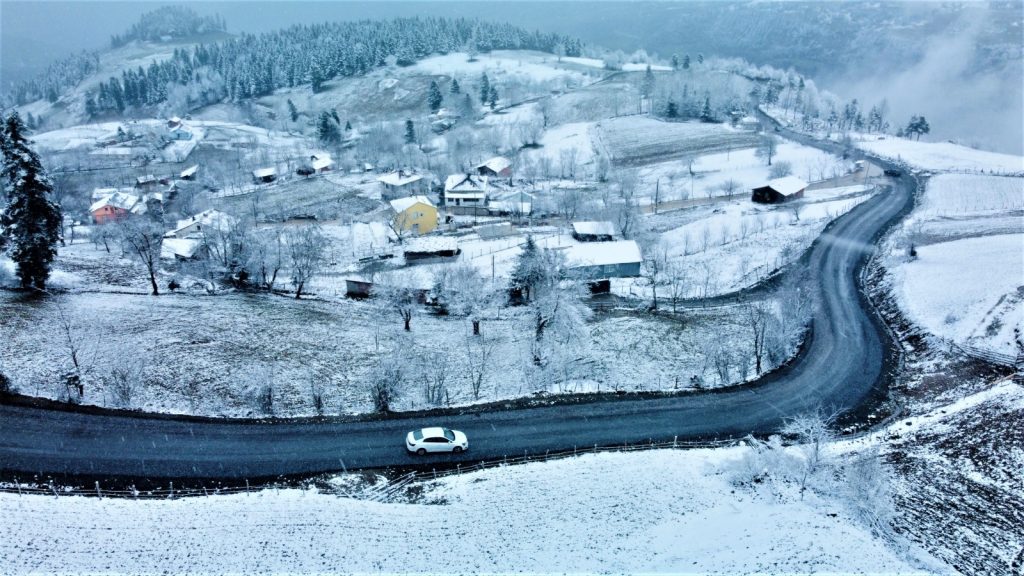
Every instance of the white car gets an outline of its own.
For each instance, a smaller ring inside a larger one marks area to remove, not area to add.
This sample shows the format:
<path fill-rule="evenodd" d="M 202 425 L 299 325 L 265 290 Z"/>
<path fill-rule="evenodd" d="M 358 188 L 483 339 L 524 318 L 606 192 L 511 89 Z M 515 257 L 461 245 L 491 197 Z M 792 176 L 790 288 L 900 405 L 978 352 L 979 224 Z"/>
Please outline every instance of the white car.
<path fill-rule="evenodd" d="M 468 440 L 464 432 L 441 427 L 432 427 L 411 431 L 406 435 L 406 449 L 421 456 L 431 452 L 449 452 L 459 454 L 468 448 Z"/>

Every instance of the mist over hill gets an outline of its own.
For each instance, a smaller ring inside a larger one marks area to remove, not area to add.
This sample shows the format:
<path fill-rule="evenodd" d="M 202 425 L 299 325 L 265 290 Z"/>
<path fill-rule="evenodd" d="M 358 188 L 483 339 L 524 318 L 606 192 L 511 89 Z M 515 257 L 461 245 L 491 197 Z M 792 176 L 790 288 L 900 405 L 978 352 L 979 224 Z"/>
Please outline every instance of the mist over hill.
<path fill-rule="evenodd" d="M 673 54 L 730 56 L 780 68 L 790 67 L 840 95 L 874 103 L 886 97 L 895 120 L 921 113 L 930 119 L 935 139 L 954 138 L 968 144 L 1020 154 L 1024 147 L 1022 82 L 1022 2 L 943 4 L 927 2 L 564 2 L 394 2 L 374 3 L 260 2 L 258 11 L 237 2 L 195 2 L 188 5 L 204 16 L 218 15 L 226 19 L 228 33 L 270 32 L 290 25 L 401 16 L 429 16 L 478 18 L 573 36 L 595 47 L 630 52 L 640 49 L 667 59 Z M 53 2 L 49 3 L 5 2 L 2 35 L 3 85 L 40 72 L 60 50 L 100 49 L 156 4 Z M 32 46 L 45 46 L 45 60 Z"/>

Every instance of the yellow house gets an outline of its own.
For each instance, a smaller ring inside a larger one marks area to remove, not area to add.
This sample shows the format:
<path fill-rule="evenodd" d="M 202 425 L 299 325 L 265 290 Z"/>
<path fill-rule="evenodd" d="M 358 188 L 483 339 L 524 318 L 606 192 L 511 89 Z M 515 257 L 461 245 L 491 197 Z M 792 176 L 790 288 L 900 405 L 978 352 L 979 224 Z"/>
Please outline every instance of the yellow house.
<path fill-rule="evenodd" d="M 430 200 L 425 196 L 420 195 L 396 199 L 389 202 L 394 213 L 393 222 L 395 230 L 403 232 L 411 232 L 415 234 L 426 234 L 436 229 L 438 218 L 437 210 Z"/>

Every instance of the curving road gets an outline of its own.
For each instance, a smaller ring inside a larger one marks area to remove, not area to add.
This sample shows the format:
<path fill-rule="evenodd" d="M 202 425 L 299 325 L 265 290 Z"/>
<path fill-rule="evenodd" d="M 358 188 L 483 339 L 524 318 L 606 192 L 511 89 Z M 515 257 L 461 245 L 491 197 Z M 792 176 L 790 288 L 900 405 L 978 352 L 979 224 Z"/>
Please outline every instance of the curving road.
<path fill-rule="evenodd" d="M 83 477 L 169 479 L 251 479 L 308 474 L 345 469 L 467 462 L 580 447 L 654 441 L 735 437 L 777 429 L 782 419 L 820 405 L 845 409 L 857 408 L 883 387 L 889 341 L 873 314 L 868 312 L 858 286 L 858 273 L 879 234 L 911 205 L 915 182 L 905 178 L 837 220 L 810 250 L 808 264 L 820 296 L 814 317 L 814 334 L 798 359 L 753 385 L 729 390 L 654 399 L 633 399 L 425 418 L 410 417 L 358 422 L 289 421 L 266 423 L 176 419 L 102 411 L 89 413 L 11 404 L 0 404 L 0 478 L 59 475 Z M 439 423 L 466 431 L 471 441 L 470 451 L 456 458 L 436 457 L 418 458 L 407 455 L 402 441 L 406 430 Z"/>

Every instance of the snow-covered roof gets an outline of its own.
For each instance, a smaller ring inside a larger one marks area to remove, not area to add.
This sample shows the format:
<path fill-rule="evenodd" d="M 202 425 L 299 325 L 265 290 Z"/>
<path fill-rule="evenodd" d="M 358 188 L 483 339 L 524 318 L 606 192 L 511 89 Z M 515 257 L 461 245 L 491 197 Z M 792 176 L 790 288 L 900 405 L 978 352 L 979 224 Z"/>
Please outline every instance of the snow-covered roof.
<path fill-rule="evenodd" d="M 252 172 L 253 176 L 257 178 L 263 178 L 276 175 L 276 168 L 272 167 L 267 168 L 263 168 L 257 169 Z"/>
<path fill-rule="evenodd" d="M 615 227 L 613 223 L 609 221 L 580 221 L 572 223 L 574 233 L 581 235 L 605 236 L 615 236 Z"/>
<path fill-rule="evenodd" d="M 489 201 L 487 207 L 490 212 L 499 212 L 517 213 L 527 215 L 532 214 L 532 203 L 527 201 L 509 200 L 499 200 L 495 201 Z"/>
<path fill-rule="evenodd" d="M 567 247 L 565 251 L 567 264 L 571 268 L 604 265 L 629 264 L 642 262 L 642 255 L 639 247 L 635 241 L 629 240 L 597 243 L 583 243 Z"/>
<path fill-rule="evenodd" d="M 150 174 L 145 175 L 137 177 L 136 182 L 138 184 L 145 184 L 154 182 L 158 179 L 154 175 Z"/>
<path fill-rule="evenodd" d="M 161 245 L 161 258 L 171 260 L 177 257 L 184 258 L 193 258 L 202 244 L 201 240 L 195 239 L 163 238 Z"/>
<path fill-rule="evenodd" d="M 226 228 L 231 226 L 237 219 L 223 212 L 213 209 L 209 209 L 182 220 L 178 220 L 175 228 L 172 232 L 176 233 L 198 223 L 200 227 L 213 228 Z"/>
<path fill-rule="evenodd" d="M 404 252 L 433 252 L 454 251 L 458 249 L 458 243 L 456 238 L 443 236 L 422 236 L 407 240 L 403 247 Z"/>
<path fill-rule="evenodd" d="M 446 178 L 444 191 L 446 196 L 457 195 L 464 197 L 468 197 L 485 198 L 488 191 L 496 191 L 499 189 L 494 184 L 490 182 L 488 176 L 479 176 L 468 174 L 452 174 Z"/>
<path fill-rule="evenodd" d="M 199 167 L 198 164 L 185 169 L 180 173 L 179 178 L 187 178 L 197 173 Z"/>
<path fill-rule="evenodd" d="M 90 206 L 90 212 L 97 211 L 105 206 L 109 206 L 120 209 L 129 211 L 136 207 L 139 202 L 139 198 L 137 196 L 120 192 L 116 192 L 102 198 Z"/>
<path fill-rule="evenodd" d="M 433 207 L 433 203 L 426 196 L 418 195 L 409 197 L 401 198 L 390 201 L 390 204 L 393 210 L 397 213 L 402 213 L 414 205 L 420 203 Z"/>
<path fill-rule="evenodd" d="M 394 186 L 398 187 L 413 183 L 423 179 L 423 175 L 418 174 L 401 170 L 399 170 L 380 176 L 377 181 L 390 186 Z"/>
<path fill-rule="evenodd" d="M 794 194 L 807 187 L 807 183 L 800 179 L 794 176 L 788 176 L 771 180 L 758 188 L 769 187 L 773 190 L 784 196 L 788 196 Z"/>
<path fill-rule="evenodd" d="M 478 165 L 477 168 L 487 168 L 495 173 L 499 173 L 512 165 L 511 160 L 500 156 L 496 156 Z"/>
<path fill-rule="evenodd" d="M 516 234 L 516 230 L 512 226 L 511 222 L 496 222 L 498 223 L 476 226 L 473 229 L 481 239 L 491 239 L 509 236 Z"/>
<path fill-rule="evenodd" d="M 313 169 L 318 171 L 329 167 L 333 165 L 334 163 L 331 157 L 326 155 L 319 155 L 313 157 L 311 161 L 311 165 Z"/>

